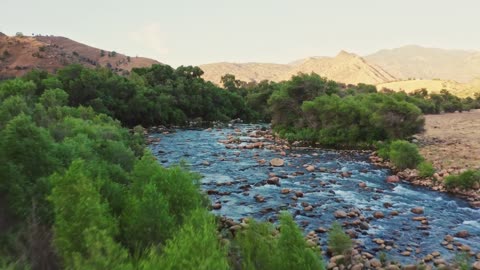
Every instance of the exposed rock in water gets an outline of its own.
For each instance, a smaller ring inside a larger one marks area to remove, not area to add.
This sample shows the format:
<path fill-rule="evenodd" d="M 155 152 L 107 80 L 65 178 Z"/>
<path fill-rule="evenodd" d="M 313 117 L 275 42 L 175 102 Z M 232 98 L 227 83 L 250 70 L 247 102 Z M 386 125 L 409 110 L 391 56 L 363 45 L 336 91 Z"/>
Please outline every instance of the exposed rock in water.
<path fill-rule="evenodd" d="M 423 214 L 424 212 L 424 208 L 422 207 L 415 207 L 411 209 L 411 212 L 415 214 Z"/>
<path fill-rule="evenodd" d="M 274 167 L 280 167 L 284 166 L 284 160 L 279 158 L 272 158 L 274 159 L 270 160 L 270 165 Z"/>
<path fill-rule="evenodd" d="M 345 218 L 347 217 L 347 213 L 344 211 L 342 210 L 338 210 L 334 212 L 334 216 L 337 218 Z"/>
<path fill-rule="evenodd" d="M 386 182 L 391 183 L 396 183 L 400 182 L 400 181 L 399 177 L 395 175 L 390 175 L 392 176 L 388 176 L 386 180 Z"/>
<path fill-rule="evenodd" d="M 455 237 L 462 238 L 466 238 L 470 236 L 469 232 L 465 230 L 461 230 L 463 231 L 458 231 L 460 232 L 455 233 Z"/>

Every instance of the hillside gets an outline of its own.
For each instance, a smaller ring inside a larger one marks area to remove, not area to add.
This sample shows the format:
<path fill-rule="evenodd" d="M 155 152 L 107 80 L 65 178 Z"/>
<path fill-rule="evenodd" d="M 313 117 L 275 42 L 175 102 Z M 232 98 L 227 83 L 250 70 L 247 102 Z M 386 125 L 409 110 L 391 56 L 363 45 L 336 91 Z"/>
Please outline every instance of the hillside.
<path fill-rule="evenodd" d="M 87 67 L 93 68 L 97 66 L 108 67 L 120 74 L 128 73 L 132 68 L 149 66 L 160 63 L 156 60 L 140 57 L 131 57 L 115 52 L 106 51 L 83 44 L 64 37 L 50 36 L 35 36 L 31 37 L 25 36 L 8 36 L 0 33 L 0 78 L 4 78 L 20 76 L 31 70 L 36 68 L 52 72 L 68 64 L 77 63 Z"/>
<path fill-rule="evenodd" d="M 480 51 L 453 50 L 433 48 L 429 48 L 413 45 L 387 50 L 381 50 L 371 55 L 365 56 L 366 60 L 379 66 L 394 76 L 400 79 L 407 79 L 411 78 L 422 79 L 432 79 L 453 80 L 464 83 L 468 83 L 475 78 L 480 76 Z"/>
<path fill-rule="evenodd" d="M 377 85 L 377 89 L 380 90 L 384 88 L 390 89 L 396 91 L 404 91 L 408 93 L 420 89 L 424 88 L 431 92 L 437 93 L 444 89 L 459 97 L 473 97 L 475 93 L 480 93 L 480 80 L 475 80 L 468 83 L 461 83 L 451 80 L 426 80 L 428 79 L 421 80 L 417 79 L 415 80 L 409 80 L 397 81 L 379 84 Z"/>
<path fill-rule="evenodd" d="M 204 78 L 213 82 L 219 84 L 222 76 L 228 73 L 236 76 L 236 78 L 245 81 L 259 81 L 266 80 L 277 81 L 288 80 L 294 75 L 300 72 L 305 73 L 309 73 L 313 72 L 339 82 L 350 84 L 366 83 L 371 84 L 377 84 L 397 80 L 393 76 L 379 67 L 368 62 L 364 59 L 354 54 L 342 51 L 335 57 L 314 57 L 298 60 L 288 64 L 247 63 L 246 64 L 228 63 L 216 63 L 199 66 L 205 71 Z"/>

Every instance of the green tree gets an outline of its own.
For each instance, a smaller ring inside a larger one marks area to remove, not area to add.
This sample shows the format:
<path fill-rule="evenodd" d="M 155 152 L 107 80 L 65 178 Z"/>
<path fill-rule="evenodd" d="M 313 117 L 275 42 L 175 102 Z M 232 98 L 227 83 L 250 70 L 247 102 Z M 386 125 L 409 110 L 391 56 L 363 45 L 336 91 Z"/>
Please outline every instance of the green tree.
<path fill-rule="evenodd" d="M 107 203 L 103 202 L 99 190 L 102 182 L 107 180 L 90 175 L 88 164 L 81 160 L 75 160 L 64 174 L 55 174 L 50 179 L 53 187 L 50 199 L 53 205 L 55 215 L 54 230 L 55 234 L 54 242 L 65 268 L 70 269 L 128 269 L 128 253 L 113 240 L 118 231 L 117 223 L 110 214 Z"/>
<path fill-rule="evenodd" d="M 226 249 L 220 246 L 219 241 L 216 235 L 216 227 L 215 218 L 204 209 L 198 209 L 191 212 L 184 224 L 174 238 L 168 241 L 163 251 L 163 255 L 159 256 L 155 250 L 151 251 L 150 255 L 141 265 L 140 269 L 144 270 L 163 269 L 208 270 L 212 269 L 225 270 L 230 269 L 226 258 L 227 254 Z"/>

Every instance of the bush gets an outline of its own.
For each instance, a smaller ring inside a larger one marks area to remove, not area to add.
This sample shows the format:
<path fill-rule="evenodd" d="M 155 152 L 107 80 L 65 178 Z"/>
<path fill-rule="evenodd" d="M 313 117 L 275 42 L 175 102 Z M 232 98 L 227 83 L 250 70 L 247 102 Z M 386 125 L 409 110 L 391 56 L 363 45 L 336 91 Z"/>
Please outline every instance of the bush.
<path fill-rule="evenodd" d="M 385 160 L 389 159 L 390 149 L 390 143 L 380 143 L 376 145 L 377 149 L 377 155 Z"/>
<path fill-rule="evenodd" d="M 286 212 L 282 212 L 280 219 L 280 229 L 281 233 L 278 242 L 279 255 L 281 259 L 279 267 L 276 269 L 283 269 L 287 270 L 292 269 L 324 269 L 322 260 L 318 251 L 308 247 L 302 233 L 290 214 Z"/>
<path fill-rule="evenodd" d="M 225 270 L 229 269 L 226 250 L 220 246 L 216 233 L 216 228 L 215 217 L 209 213 L 204 209 L 197 209 L 190 214 L 182 228 L 173 239 L 168 241 L 163 251 L 163 256 L 159 256 L 153 249 L 146 261 L 142 263 L 140 269 L 145 270 L 165 269 L 166 270 L 174 269 L 197 270 L 208 270 L 212 269 Z"/>
<path fill-rule="evenodd" d="M 238 249 L 239 257 L 241 257 L 241 268 L 246 270 L 263 269 L 274 269 L 277 267 L 279 258 L 277 255 L 278 250 L 275 248 L 277 239 L 274 235 L 274 229 L 272 224 L 264 222 L 265 223 L 260 223 L 252 219 L 253 220 L 249 220 L 248 227 L 237 234 L 235 239 L 236 249 Z"/>
<path fill-rule="evenodd" d="M 333 251 L 334 255 L 341 255 L 347 253 L 352 248 L 353 244 L 351 239 L 342 229 L 340 224 L 336 222 L 334 222 L 328 234 L 328 247 Z"/>
<path fill-rule="evenodd" d="M 423 159 L 421 155 L 419 154 L 418 149 L 416 145 L 403 140 L 396 140 L 391 143 L 389 149 L 389 159 L 398 169 L 403 170 L 408 168 L 412 169 L 417 167 L 417 166 Z"/>
<path fill-rule="evenodd" d="M 435 172 L 435 170 L 431 162 L 423 161 L 417 166 L 417 170 L 419 171 L 419 176 L 424 178 L 427 177 L 432 177 Z"/>
<path fill-rule="evenodd" d="M 480 185 L 480 171 L 476 171 L 470 170 L 464 172 L 459 175 L 451 175 L 445 178 L 445 185 L 449 188 L 459 187 L 465 189 L 469 189 L 473 188 L 477 185 Z"/>
<path fill-rule="evenodd" d="M 268 223 L 258 223 L 254 221 L 250 221 L 247 228 L 238 234 L 235 243 L 237 246 L 239 259 L 241 262 L 241 269 L 251 270 L 260 269 L 270 270 L 305 269 L 325 269 L 318 249 L 308 247 L 304 238 L 300 230 L 289 213 L 282 213 L 280 219 L 280 235 L 276 234 L 272 225 Z"/>

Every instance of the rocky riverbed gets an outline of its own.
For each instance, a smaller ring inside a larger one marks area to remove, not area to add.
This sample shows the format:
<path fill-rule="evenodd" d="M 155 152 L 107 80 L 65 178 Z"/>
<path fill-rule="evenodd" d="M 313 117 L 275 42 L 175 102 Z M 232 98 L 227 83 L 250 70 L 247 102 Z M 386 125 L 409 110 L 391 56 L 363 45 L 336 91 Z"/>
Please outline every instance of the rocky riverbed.
<path fill-rule="evenodd" d="M 190 165 L 192 170 L 202 174 L 201 187 L 211 197 L 213 213 L 228 219 L 230 226 L 237 226 L 246 217 L 276 222 L 279 211 L 285 210 L 293 214 L 298 224 L 304 229 L 306 236 L 317 244 L 326 247 L 326 231 L 335 220 L 341 223 L 348 234 L 357 242 L 356 249 L 363 257 L 375 256 L 384 251 L 388 258 L 405 263 L 415 263 L 421 261 L 440 264 L 442 259 L 449 260 L 462 250 L 480 258 L 480 209 L 472 208 L 467 201 L 444 193 L 440 193 L 400 181 L 386 181 L 391 172 L 387 168 L 378 167 L 369 161 L 369 152 L 327 150 L 307 148 L 291 148 L 276 141 L 269 132 L 252 125 L 239 125 L 232 128 L 197 130 L 179 130 L 172 132 L 150 134 L 150 148 L 164 166 L 171 166 L 183 161 Z"/>

